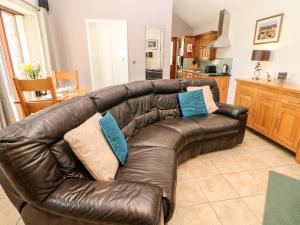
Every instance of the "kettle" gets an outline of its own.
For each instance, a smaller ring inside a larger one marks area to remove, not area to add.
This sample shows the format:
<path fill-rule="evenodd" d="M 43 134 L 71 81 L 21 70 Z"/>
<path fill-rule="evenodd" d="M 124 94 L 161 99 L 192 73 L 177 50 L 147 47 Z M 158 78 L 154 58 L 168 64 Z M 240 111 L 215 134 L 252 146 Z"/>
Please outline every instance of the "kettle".
<path fill-rule="evenodd" d="M 222 69 L 222 74 L 228 74 L 229 72 L 229 66 L 227 64 L 223 64 Z"/>

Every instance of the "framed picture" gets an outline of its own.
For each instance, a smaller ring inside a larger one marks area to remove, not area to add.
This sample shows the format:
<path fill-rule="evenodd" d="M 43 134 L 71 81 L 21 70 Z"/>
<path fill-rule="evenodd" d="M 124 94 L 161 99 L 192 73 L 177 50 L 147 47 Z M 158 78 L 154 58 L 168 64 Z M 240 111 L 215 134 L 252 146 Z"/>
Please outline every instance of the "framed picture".
<path fill-rule="evenodd" d="M 284 14 L 280 14 L 265 18 L 257 20 L 256 23 L 254 42 L 255 45 L 260 44 L 272 43 L 279 42 L 281 31 Z"/>
<path fill-rule="evenodd" d="M 193 44 L 187 44 L 187 51 L 188 53 L 192 53 L 193 51 Z"/>
<path fill-rule="evenodd" d="M 282 81 L 286 80 L 287 78 L 288 73 L 286 72 L 279 72 L 278 77 L 279 80 Z"/>
<path fill-rule="evenodd" d="M 148 40 L 147 41 L 147 49 L 153 50 L 158 49 L 158 40 L 154 39 L 150 39 Z"/>

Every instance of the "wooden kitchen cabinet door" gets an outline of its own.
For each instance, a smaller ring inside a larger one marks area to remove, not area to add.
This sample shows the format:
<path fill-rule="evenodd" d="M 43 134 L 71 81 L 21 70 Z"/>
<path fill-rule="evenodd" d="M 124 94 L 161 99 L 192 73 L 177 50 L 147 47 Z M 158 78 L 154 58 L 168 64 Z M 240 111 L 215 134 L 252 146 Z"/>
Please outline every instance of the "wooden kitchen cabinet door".
<path fill-rule="evenodd" d="M 184 57 L 187 58 L 193 58 L 194 56 L 195 40 L 195 38 L 191 36 L 185 36 L 184 39 Z"/>
<path fill-rule="evenodd" d="M 266 99 L 256 98 L 254 104 L 254 111 L 252 123 L 252 126 L 254 126 L 254 128 L 258 130 L 264 134 L 268 135 L 270 132 L 272 123 L 274 116 L 275 111 L 276 103 L 275 103 L 271 101 L 267 101 Z"/>
<path fill-rule="evenodd" d="M 290 146 L 293 149 L 297 149 L 300 139 L 300 110 L 295 110 L 284 105 L 280 105 L 278 108 L 275 118 L 274 124 L 272 128 L 272 137 L 282 142 L 282 144 Z"/>
<path fill-rule="evenodd" d="M 212 76 L 212 79 L 216 80 L 216 82 L 217 82 L 220 94 L 220 102 L 223 103 L 227 103 L 228 90 L 229 88 L 230 76 Z"/>
<path fill-rule="evenodd" d="M 242 106 L 248 108 L 248 119 L 247 123 L 250 127 L 252 125 L 253 115 L 253 103 L 254 101 L 253 96 L 252 96 L 245 94 L 241 93 L 236 96 L 235 103 L 235 105 L 240 106 Z"/>
<path fill-rule="evenodd" d="M 251 126 L 253 121 L 254 116 L 254 104 L 255 90 L 254 88 L 239 84 L 238 83 L 236 91 L 235 100 L 234 104 L 238 106 L 242 106 L 247 108 L 248 110 L 248 116 L 247 125 L 250 126 Z"/>

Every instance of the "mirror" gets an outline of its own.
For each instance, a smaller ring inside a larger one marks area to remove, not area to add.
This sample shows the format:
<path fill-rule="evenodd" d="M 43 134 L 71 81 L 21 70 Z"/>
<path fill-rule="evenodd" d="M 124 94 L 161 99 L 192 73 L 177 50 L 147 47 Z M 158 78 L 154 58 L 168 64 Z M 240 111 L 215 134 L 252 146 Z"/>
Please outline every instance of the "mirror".
<path fill-rule="evenodd" d="M 146 26 L 146 36 L 145 57 L 146 79 L 147 80 L 149 80 L 162 79 L 163 75 L 163 45 L 164 27 L 160 26 Z"/>

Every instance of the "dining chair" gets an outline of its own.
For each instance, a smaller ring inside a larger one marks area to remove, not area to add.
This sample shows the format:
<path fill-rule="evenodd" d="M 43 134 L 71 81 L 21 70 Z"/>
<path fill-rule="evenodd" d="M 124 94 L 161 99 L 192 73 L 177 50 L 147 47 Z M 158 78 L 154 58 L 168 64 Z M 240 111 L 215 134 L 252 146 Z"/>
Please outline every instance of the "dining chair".
<path fill-rule="evenodd" d="M 40 110 L 48 107 L 57 103 L 58 102 L 54 86 L 51 77 L 46 77 L 48 78 L 42 79 L 28 80 L 30 79 L 22 80 L 17 78 L 13 78 L 13 81 L 17 91 L 18 96 L 19 96 L 21 106 L 25 117 Z M 34 92 L 36 91 L 50 91 L 51 96 L 51 100 L 43 100 L 38 98 L 26 99 L 24 93 L 25 92 Z"/>
<path fill-rule="evenodd" d="M 59 81 L 74 81 L 76 84 L 76 89 L 79 89 L 79 84 L 78 71 L 76 70 L 74 71 L 66 72 L 58 71 L 54 71 L 55 78 L 56 82 L 56 86 L 59 87 Z"/>

